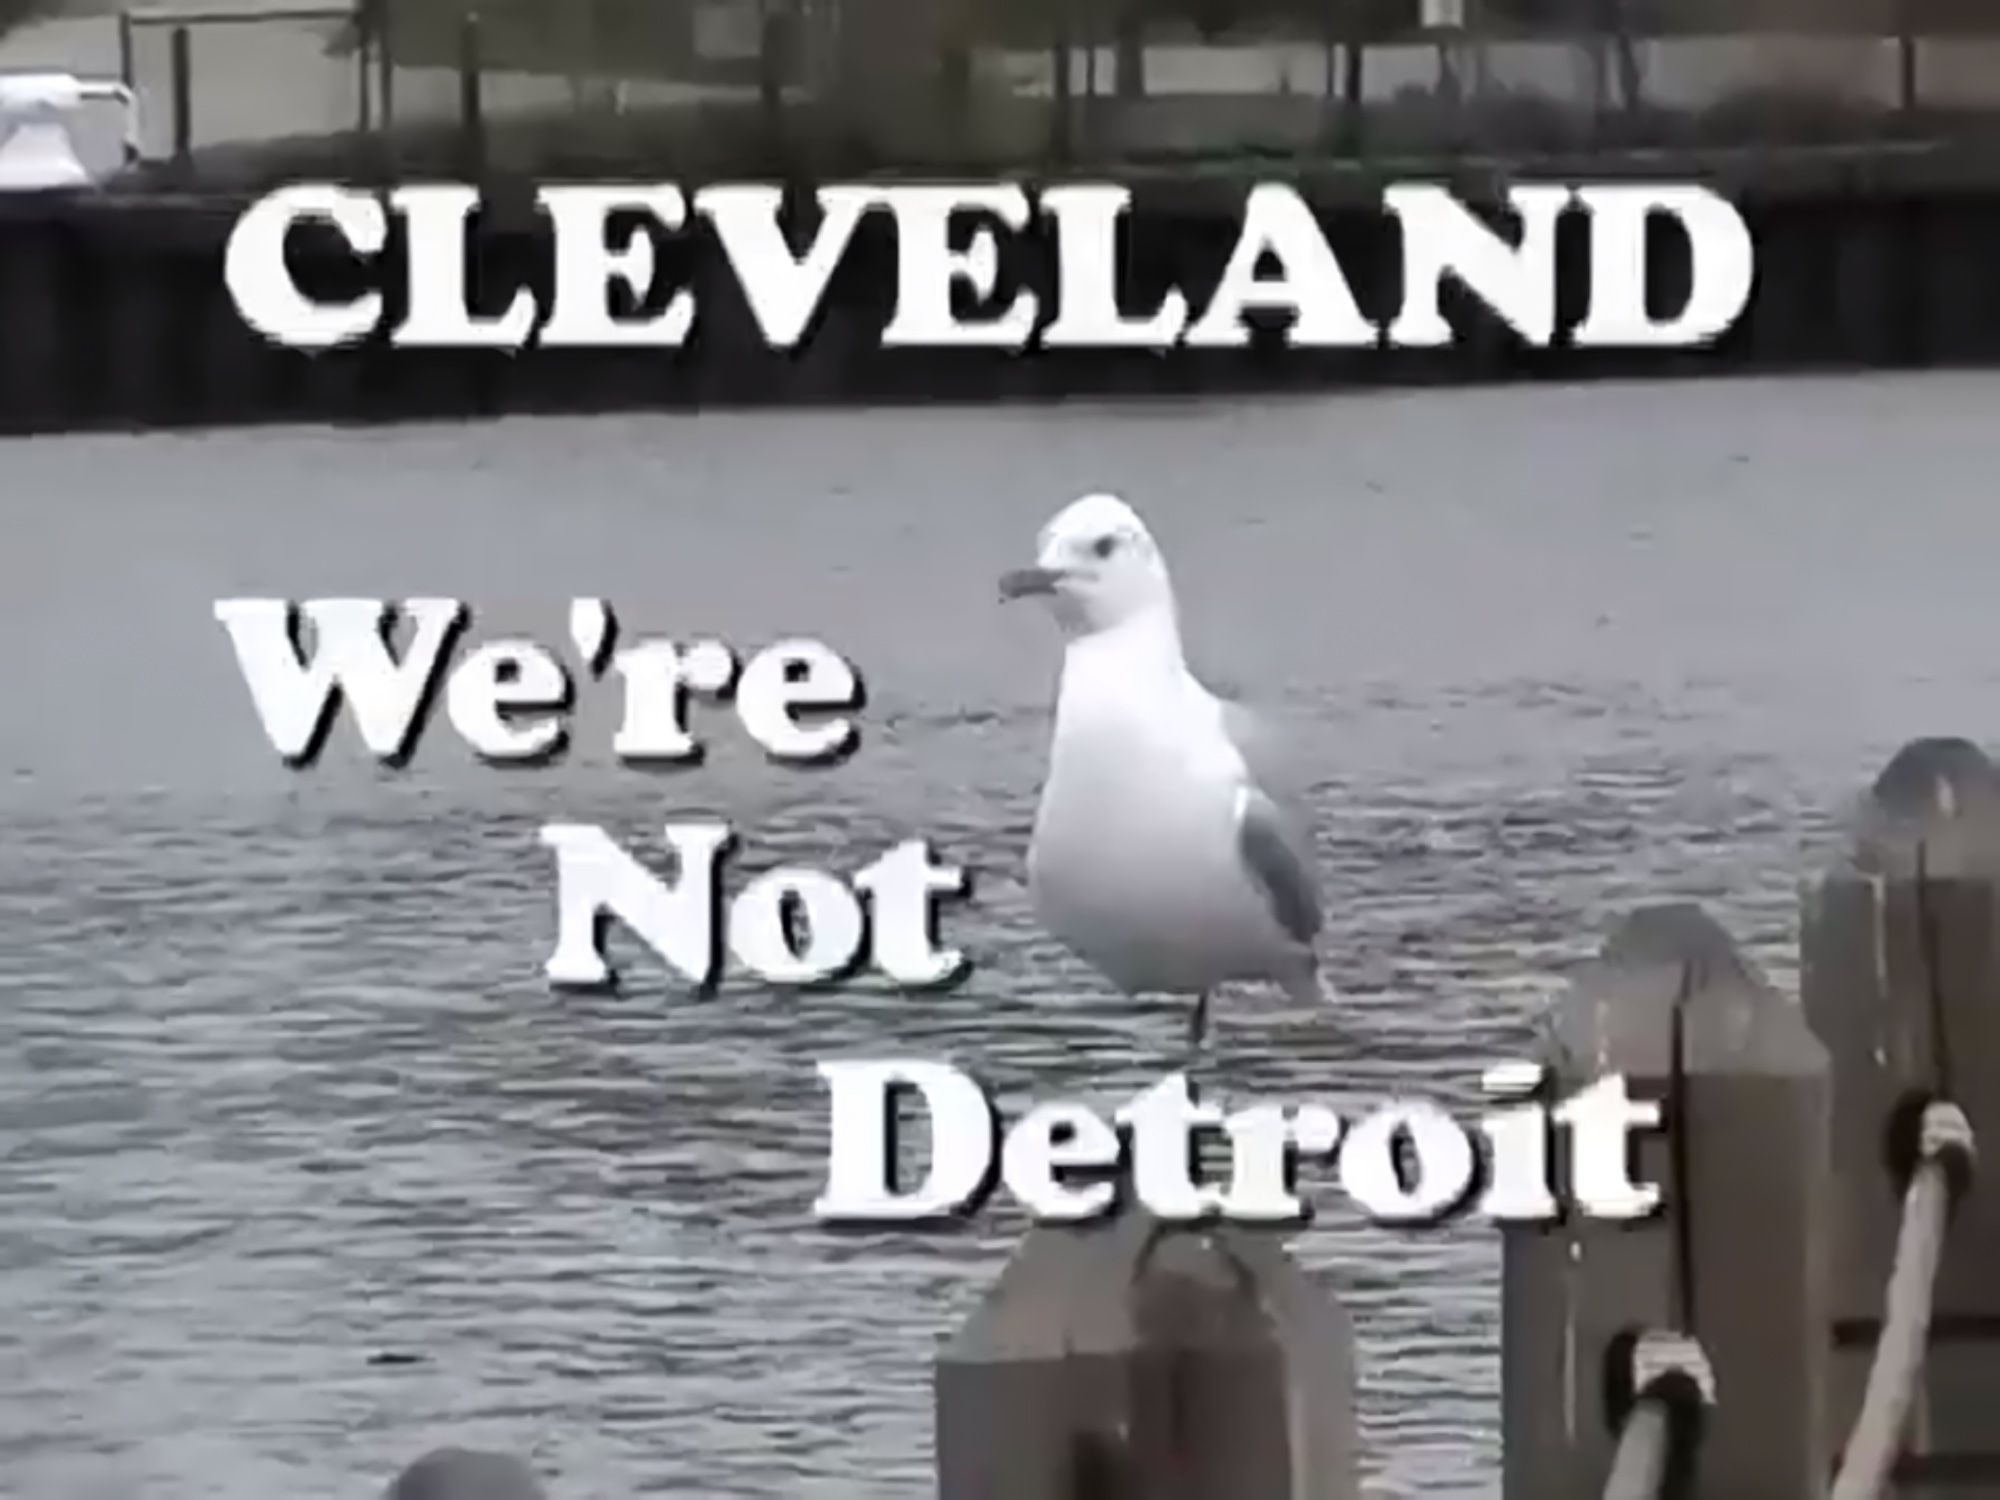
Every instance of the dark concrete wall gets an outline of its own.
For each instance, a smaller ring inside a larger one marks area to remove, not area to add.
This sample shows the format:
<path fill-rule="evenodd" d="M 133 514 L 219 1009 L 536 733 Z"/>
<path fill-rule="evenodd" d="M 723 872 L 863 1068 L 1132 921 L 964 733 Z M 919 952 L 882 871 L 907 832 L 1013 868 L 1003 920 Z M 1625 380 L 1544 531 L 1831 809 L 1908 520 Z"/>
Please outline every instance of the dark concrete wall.
<path fill-rule="evenodd" d="M 239 204 L 160 198 L 0 199 L 0 432 L 297 420 L 347 421 L 720 404 L 1045 398 L 1064 394 L 1319 388 L 1350 384 L 1717 372 L 1814 367 L 2000 363 L 2000 172 L 1993 180 L 1895 186 L 1840 180 L 1734 193 L 1759 247 L 1753 302 L 1735 328 L 1712 348 L 1652 354 L 1530 350 L 1447 286 L 1446 309 L 1462 333 L 1458 346 L 1442 351 L 1294 351 L 1276 339 L 1235 352 L 1039 353 L 882 351 L 876 344 L 894 298 L 892 227 L 872 214 L 836 274 L 821 321 L 796 353 L 765 350 L 719 254 L 705 240 L 661 241 L 661 280 L 693 279 L 699 306 L 695 334 L 684 350 L 475 352 L 402 350 L 379 341 L 313 356 L 269 346 L 241 323 L 222 281 L 222 249 Z M 1135 310 L 1173 281 L 1201 307 L 1234 241 L 1241 191 L 1180 186 L 1143 193 L 1126 274 Z M 1394 313 L 1397 233 L 1365 194 L 1327 194 L 1321 217 L 1366 313 L 1379 320 Z M 516 284 L 547 284 L 547 239 L 526 224 L 483 232 L 476 256 L 477 301 L 495 310 Z M 302 236 L 292 260 L 307 288 L 353 294 L 369 283 L 340 246 Z M 1578 219 L 1563 246 L 1559 304 L 1565 325 L 1581 313 L 1587 262 Z M 1008 276 L 1047 291 L 1053 274 L 1049 246 L 1027 238 L 1004 257 Z M 1671 253 L 1656 258 L 1660 293 L 1676 299 L 1685 270 Z M 383 278 L 395 318 L 395 244 Z"/>

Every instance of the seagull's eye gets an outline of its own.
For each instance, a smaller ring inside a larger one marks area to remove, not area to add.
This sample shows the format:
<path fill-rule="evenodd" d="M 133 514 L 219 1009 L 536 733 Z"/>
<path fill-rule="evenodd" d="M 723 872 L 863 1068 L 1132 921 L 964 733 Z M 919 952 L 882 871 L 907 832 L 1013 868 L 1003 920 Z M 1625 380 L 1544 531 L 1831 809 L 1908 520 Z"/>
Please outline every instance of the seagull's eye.
<path fill-rule="evenodd" d="M 1096 539 L 1092 546 L 1092 552 L 1099 559 L 1108 558 L 1116 549 L 1118 539 L 1114 536 L 1107 535 Z"/>

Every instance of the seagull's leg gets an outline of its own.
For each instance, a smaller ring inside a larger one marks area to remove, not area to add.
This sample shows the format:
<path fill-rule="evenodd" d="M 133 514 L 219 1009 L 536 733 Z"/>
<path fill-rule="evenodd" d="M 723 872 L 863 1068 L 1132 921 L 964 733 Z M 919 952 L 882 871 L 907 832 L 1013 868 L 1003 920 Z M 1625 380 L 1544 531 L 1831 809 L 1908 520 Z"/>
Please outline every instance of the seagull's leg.
<path fill-rule="evenodd" d="M 1190 1062 L 1199 1057 L 1206 1035 L 1210 993 L 1205 989 L 1198 993 L 1191 1017 L 1188 1038 Z"/>

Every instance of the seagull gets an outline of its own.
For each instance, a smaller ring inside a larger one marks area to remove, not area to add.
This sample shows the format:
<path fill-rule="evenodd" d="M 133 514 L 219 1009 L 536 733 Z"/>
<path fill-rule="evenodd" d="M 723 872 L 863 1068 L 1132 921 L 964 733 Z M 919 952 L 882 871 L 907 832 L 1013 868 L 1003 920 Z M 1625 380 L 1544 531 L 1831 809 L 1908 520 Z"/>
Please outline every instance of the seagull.
<path fill-rule="evenodd" d="M 1050 608 L 1066 639 L 1049 761 L 1028 855 L 1030 891 L 1038 917 L 1051 934 L 1127 994 L 1161 993 L 1194 996 L 1187 1045 L 1198 1053 L 1205 1036 L 1211 992 L 1228 981 L 1275 982 L 1297 1003 L 1323 1000 L 1316 947 L 1323 917 L 1309 849 L 1297 821 L 1252 763 L 1262 739 L 1245 709 L 1214 696 L 1185 663 L 1172 585 L 1159 546 L 1132 507 L 1101 492 L 1072 502 L 1042 528 L 1035 566 L 1010 571 L 999 581 L 1002 599 L 1041 598 Z"/>

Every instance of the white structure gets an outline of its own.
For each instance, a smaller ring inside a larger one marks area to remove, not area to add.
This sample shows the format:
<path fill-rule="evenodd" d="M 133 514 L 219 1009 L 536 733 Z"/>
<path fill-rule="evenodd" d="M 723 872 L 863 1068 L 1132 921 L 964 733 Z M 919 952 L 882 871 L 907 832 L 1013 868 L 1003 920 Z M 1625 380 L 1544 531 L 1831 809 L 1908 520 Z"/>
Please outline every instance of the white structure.
<path fill-rule="evenodd" d="M 130 163 L 141 155 L 137 101 L 129 86 L 114 80 L 86 79 L 63 73 L 0 73 L 0 192 L 88 186 L 96 179 L 79 157 L 69 129 L 69 117 L 88 102 L 105 101 L 119 105 L 124 117 L 125 160 Z"/>

